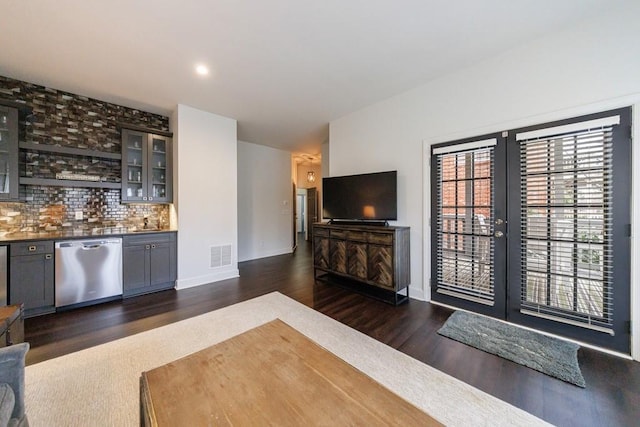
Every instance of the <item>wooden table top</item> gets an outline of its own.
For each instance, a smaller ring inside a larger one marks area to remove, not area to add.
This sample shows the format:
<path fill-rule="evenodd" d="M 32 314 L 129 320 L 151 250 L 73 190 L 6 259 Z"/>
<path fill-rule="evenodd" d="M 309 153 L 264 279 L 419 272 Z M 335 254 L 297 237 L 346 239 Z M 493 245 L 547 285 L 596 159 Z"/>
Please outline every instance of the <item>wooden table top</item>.
<path fill-rule="evenodd" d="M 142 374 L 141 381 L 142 422 L 158 426 L 261 425 L 295 426 L 306 425 L 406 425 L 435 426 L 441 424 L 422 411 L 344 361 L 323 348 L 280 320 L 276 319 L 211 347 Z"/>
<path fill-rule="evenodd" d="M 0 323 L 4 329 L 4 330 L 22 314 L 23 304 L 14 304 L 16 305 L 0 306 Z"/>

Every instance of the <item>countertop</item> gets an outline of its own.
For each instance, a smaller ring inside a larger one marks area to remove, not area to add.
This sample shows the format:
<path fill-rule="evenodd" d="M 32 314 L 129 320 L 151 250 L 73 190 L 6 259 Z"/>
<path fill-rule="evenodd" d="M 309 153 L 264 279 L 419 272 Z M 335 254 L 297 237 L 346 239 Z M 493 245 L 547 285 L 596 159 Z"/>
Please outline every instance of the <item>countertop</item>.
<path fill-rule="evenodd" d="M 113 236 L 136 235 L 156 233 L 177 232 L 177 229 L 142 229 L 119 227 L 111 227 L 109 228 L 99 228 L 91 230 L 70 230 L 46 232 L 23 232 L 11 233 L 4 236 L 0 237 L 0 244 L 24 241 L 45 240 L 76 239 L 89 238 L 95 238 L 101 236 Z"/>

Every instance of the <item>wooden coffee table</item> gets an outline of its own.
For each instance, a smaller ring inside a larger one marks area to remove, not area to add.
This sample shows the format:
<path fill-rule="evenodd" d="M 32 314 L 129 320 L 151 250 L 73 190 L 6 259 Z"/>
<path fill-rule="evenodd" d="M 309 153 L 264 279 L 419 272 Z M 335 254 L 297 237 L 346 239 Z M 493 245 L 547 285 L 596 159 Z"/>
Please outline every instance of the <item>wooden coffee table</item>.
<path fill-rule="evenodd" d="M 143 373 L 141 377 L 141 424 L 153 426 L 266 425 L 290 426 L 311 425 L 410 425 L 433 426 L 441 424 L 422 411 L 333 354 L 323 348 L 280 320 L 275 320 L 184 358 Z"/>

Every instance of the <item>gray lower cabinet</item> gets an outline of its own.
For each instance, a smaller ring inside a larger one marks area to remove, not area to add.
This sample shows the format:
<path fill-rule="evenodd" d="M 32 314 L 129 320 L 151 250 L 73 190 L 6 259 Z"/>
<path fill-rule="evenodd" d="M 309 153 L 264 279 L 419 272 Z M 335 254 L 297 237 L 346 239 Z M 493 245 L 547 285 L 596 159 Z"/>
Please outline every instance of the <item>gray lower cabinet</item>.
<path fill-rule="evenodd" d="M 33 241 L 22 243 L 11 243 L 9 249 L 9 304 L 24 304 L 24 316 L 26 317 L 55 312 L 54 289 L 54 241 Z"/>
<path fill-rule="evenodd" d="M 159 233 L 124 236 L 123 241 L 123 296 L 125 297 L 143 294 L 160 290 L 174 288 L 177 275 L 177 252 L 176 233 Z"/>

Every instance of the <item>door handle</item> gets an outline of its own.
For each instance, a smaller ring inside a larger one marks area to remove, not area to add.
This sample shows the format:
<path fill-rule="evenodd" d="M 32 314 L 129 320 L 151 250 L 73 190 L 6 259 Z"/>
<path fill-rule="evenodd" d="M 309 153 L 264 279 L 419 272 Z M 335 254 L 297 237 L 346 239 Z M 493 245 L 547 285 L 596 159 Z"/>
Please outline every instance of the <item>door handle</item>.
<path fill-rule="evenodd" d="M 504 236 L 504 233 L 501 231 L 496 231 L 494 234 L 494 235 L 496 238 L 500 238 Z"/>

